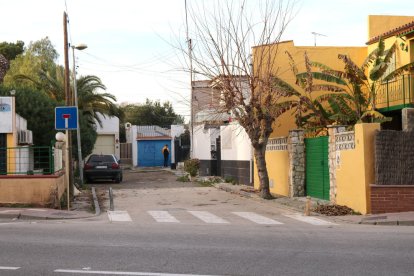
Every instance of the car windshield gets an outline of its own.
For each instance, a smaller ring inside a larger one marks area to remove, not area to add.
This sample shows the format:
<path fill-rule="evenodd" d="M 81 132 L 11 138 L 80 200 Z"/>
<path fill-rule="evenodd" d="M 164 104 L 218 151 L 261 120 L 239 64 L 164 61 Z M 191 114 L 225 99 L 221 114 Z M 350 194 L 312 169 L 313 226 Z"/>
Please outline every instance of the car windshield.
<path fill-rule="evenodd" d="M 91 156 L 88 162 L 91 163 L 110 163 L 114 162 L 114 158 L 110 155 L 95 155 Z"/>

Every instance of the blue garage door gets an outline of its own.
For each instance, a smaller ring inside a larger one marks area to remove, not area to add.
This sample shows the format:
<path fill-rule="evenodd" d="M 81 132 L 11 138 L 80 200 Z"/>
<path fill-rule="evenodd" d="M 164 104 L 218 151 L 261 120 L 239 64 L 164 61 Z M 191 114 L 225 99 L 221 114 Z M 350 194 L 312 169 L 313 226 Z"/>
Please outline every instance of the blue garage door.
<path fill-rule="evenodd" d="M 137 140 L 138 146 L 138 167 L 146 167 L 163 166 L 164 158 L 162 152 L 162 148 L 167 144 L 170 151 L 169 160 L 168 165 L 170 165 L 171 155 L 171 140 Z"/>

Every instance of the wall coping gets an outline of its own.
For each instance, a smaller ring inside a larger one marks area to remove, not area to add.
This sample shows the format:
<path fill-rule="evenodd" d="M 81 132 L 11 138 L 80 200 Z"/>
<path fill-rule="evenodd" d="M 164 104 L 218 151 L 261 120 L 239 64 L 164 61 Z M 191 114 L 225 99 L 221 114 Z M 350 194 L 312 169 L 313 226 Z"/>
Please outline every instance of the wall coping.
<path fill-rule="evenodd" d="M 414 185 L 383 185 L 371 184 L 370 187 L 375 188 L 413 188 L 414 190 Z"/>
<path fill-rule="evenodd" d="M 48 175 L 0 175 L 0 179 L 28 179 L 33 178 L 37 179 L 52 178 L 58 178 L 65 174 L 62 172 L 63 173 L 59 173 Z"/>

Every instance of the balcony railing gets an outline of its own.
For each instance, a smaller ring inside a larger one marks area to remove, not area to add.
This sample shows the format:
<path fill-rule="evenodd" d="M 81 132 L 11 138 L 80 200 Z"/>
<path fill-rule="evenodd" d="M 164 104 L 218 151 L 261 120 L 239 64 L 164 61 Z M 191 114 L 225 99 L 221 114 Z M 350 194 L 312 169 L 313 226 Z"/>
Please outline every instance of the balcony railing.
<path fill-rule="evenodd" d="M 406 74 L 396 78 L 396 79 L 385 82 L 380 85 L 376 92 L 375 101 L 375 106 L 377 110 L 384 111 L 388 111 L 397 110 L 401 109 L 405 107 L 410 107 L 414 105 L 414 74 Z"/>

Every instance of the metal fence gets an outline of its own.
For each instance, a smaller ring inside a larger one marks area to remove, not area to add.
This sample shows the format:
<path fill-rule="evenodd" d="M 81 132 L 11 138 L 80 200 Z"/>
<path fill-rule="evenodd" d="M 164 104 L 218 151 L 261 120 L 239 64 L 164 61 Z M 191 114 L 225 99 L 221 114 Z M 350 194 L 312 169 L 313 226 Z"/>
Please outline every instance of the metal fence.
<path fill-rule="evenodd" d="M 392 80 L 384 82 L 378 89 L 376 92 L 375 101 L 377 105 L 382 105 L 386 103 L 387 107 L 392 106 L 396 104 L 408 104 L 413 103 L 414 95 L 414 90 L 413 92 L 414 86 L 414 74 L 406 74 L 398 77 Z"/>
<path fill-rule="evenodd" d="M 62 154 L 62 150 L 47 146 L 23 146 L 21 147 L 0 148 L 0 175 L 49 175 L 54 173 L 63 169 Z"/>
<path fill-rule="evenodd" d="M 132 164 L 132 143 L 120 143 L 120 155 L 121 163 L 124 164 Z"/>

